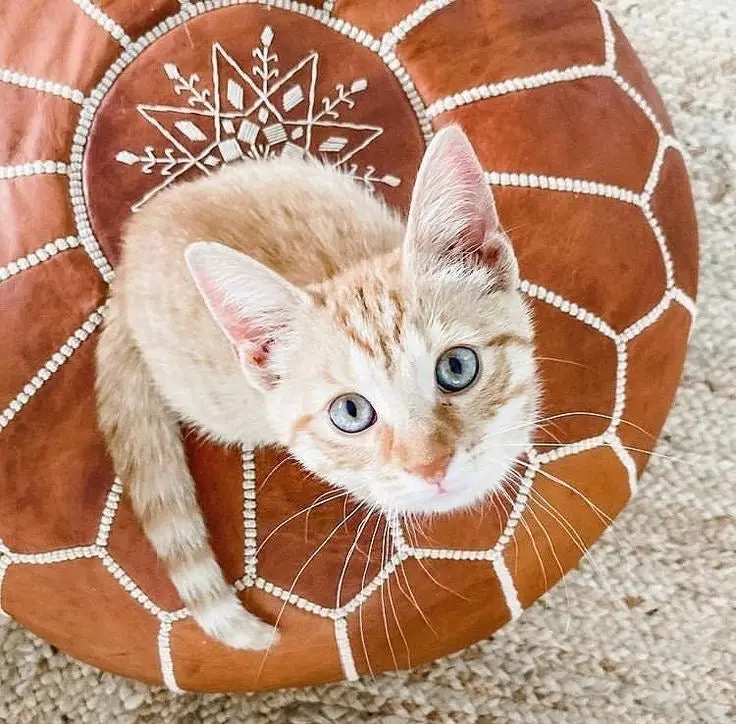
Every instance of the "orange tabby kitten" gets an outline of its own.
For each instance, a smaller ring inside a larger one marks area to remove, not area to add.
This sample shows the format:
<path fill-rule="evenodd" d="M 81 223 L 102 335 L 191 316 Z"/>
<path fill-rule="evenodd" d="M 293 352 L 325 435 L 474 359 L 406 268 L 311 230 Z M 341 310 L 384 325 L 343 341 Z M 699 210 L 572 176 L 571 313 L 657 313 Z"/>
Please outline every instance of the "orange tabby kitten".
<path fill-rule="evenodd" d="M 233 165 L 210 177 L 180 185 L 160 195 L 132 218 L 125 232 L 123 253 L 97 353 L 99 422 L 116 467 L 144 529 L 189 611 L 208 634 L 233 648 L 260 649 L 273 642 L 274 629 L 245 610 L 215 561 L 185 457 L 178 423 L 185 422 L 224 444 L 283 445 L 308 469 L 359 498 L 398 512 L 438 512 L 473 505 L 501 486 L 512 459 L 526 448 L 536 407 L 536 378 L 529 313 L 517 290 L 518 270 L 513 251 L 499 224 L 492 195 L 470 144 L 458 127 L 439 131 L 423 158 L 405 224 L 377 198 L 347 176 L 315 162 L 282 159 Z"/>

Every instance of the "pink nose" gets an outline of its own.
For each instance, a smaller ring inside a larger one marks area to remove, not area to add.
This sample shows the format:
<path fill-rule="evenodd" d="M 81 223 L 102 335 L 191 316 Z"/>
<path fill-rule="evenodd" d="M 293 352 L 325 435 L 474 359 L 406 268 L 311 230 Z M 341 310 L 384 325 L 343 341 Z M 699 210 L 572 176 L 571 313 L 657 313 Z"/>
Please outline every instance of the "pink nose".
<path fill-rule="evenodd" d="M 452 456 L 448 454 L 429 461 L 415 465 L 406 469 L 411 473 L 420 477 L 430 483 L 439 485 L 445 478 Z"/>

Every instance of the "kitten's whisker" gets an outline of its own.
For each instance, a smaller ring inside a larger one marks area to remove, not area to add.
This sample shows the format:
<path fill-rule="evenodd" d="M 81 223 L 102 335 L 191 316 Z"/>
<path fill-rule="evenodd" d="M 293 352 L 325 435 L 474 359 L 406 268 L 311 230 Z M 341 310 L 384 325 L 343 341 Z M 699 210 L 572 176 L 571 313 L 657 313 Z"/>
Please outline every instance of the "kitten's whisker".
<path fill-rule="evenodd" d="M 528 511 L 533 517 L 542 531 L 546 539 L 548 546 L 560 573 L 560 581 L 562 582 L 568 611 L 568 617 L 565 630 L 568 630 L 572 616 L 572 608 L 568 585 L 565 576 L 565 571 L 560 560 L 550 535 L 545 526 L 530 505 L 524 508 L 524 512 Z M 548 587 L 545 581 L 545 589 Z M 532 488 L 530 492 L 534 492 Z"/>
<path fill-rule="evenodd" d="M 583 556 L 585 560 L 589 561 L 595 572 L 602 582 L 604 587 L 612 597 L 612 594 L 606 582 L 601 569 L 585 542 L 567 517 L 563 514 L 543 495 L 537 491 L 532 490 L 532 502 L 550 515 L 560 526 Z"/>
<path fill-rule="evenodd" d="M 397 586 L 406 599 L 410 602 L 417 611 L 430 631 L 437 637 L 437 633 L 429 620 L 424 613 L 417 600 L 414 594 L 404 567 L 404 562 L 402 558 L 399 563 L 399 568 L 406 584 L 408 591 L 408 595 L 401 584 L 401 580 L 397 574 L 396 578 Z"/>
<path fill-rule="evenodd" d="M 463 600 L 467 601 L 471 600 L 466 597 L 443 584 L 435 578 L 425 566 L 421 558 L 417 557 L 413 558 L 428 578 L 433 582 L 441 589 Z M 409 539 L 410 545 L 415 548 L 419 548 L 420 547 L 416 541 L 412 540 L 411 535 L 407 532 Z"/>
<path fill-rule="evenodd" d="M 612 416 L 601 413 L 597 413 L 584 411 L 569 411 L 571 412 L 560 413 L 542 418 L 496 432 L 490 437 L 492 438 L 515 430 L 538 426 L 546 422 L 551 422 L 555 420 L 564 419 L 570 417 L 593 417 L 610 421 L 614 419 Z M 656 441 L 656 436 L 643 428 L 628 420 L 621 418 L 619 423 L 627 425 L 639 431 L 651 439 Z"/>
<path fill-rule="evenodd" d="M 389 600 L 391 606 L 393 618 L 403 642 L 406 651 L 408 664 L 411 668 L 411 655 L 408 641 L 403 631 L 393 599 L 391 587 L 391 575 L 386 581 L 386 594 Z M 381 557 L 381 568 L 383 568 L 390 558 L 390 554 L 392 546 L 388 544 L 391 537 L 388 514 L 387 515 L 383 538 Z M 388 644 L 395 670 L 398 671 L 399 667 L 391 641 L 385 609 L 384 594 L 384 588 L 382 585 L 381 590 L 381 603 L 385 630 Z"/>
<path fill-rule="evenodd" d="M 535 356 L 535 360 L 540 361 L 548 361 L 571 365 L 585 369 L 590 369 L 589 365 L 586 365 L 582 363 L 560 358 L 549 357 L 543 356 Z"/>
<path fill-rule="evenodd" d="M 266 537 L 257 548 L 257 553 L 259 553 L 271 537 L 276 534 L 279 530 L 292 521 L 305 513 L 308 515 L 312 509 L 333 501 L 349 494 L 347 491 L 337 493 L 333 490 L 322 494 L 306 507 L 293 514 L 283 521 L 280 522 L 274 529 L 270 531 Z M 329 495 L 333 496 L 320 501 L 320 498 Z"/>
<path fill-rule="evenodd" d="M 524 461 L 516 459 L 516 462 L 528 468 L 536 470 L 540 474 L 552 481 L 569 490 L 581 498 L 604 524 L 609 525 L 613 524 L 613 519 L 588 498 L 586 495 L 572 485 L 551 474 L 540 467 L 536 467 Z M 508 460 L 512 460 L 510 457 Z"/>
<path fill-rule="evenodd" d="M 324 548 L 345 522 L 356 514 L 366 504 L 361 502 L 347 517 L 347 519 L 342 519 L 332 530 L 317 548 L 313 552 L 299 570 L 295 576 L 287 593 L 286 598 L 280 610 L 276 620 L 275 626 L 277 629 L 281 618 L 288 604 L 288 598 L 292 595 L 298 581 L 302 575 L 314 559 Z"/>
<path fill-rule="evenodd" d="M 608 595 L 610 600 L 615 602 L 616 598 L 597 560 L 568 519 L 538 491 L 534 491 L 535 495 L 531 498 L 530 502 L 544 510 L 551 515 L 581 553 L 582 557 L 590 564 L 593 570 L 595 579 L 598 580 Z"/>
<path fill-rule="evenodd" d="M 680 464 L 689 465 L 693 465 L 686 460 L 665 454 L 625 445 L 620 446 L 627 451 L 640 453 L 652 457 L 660 458 Z M 535 448 L 550 448 L 569 447 L 571 443 L 558 442 L 550 443 L 532 443 Z M 514 447 L 518 444 L 513 443 L 497 444 L 498 447 Z"/>
<path fill-rule="evenodd" d="M 354 552 L 358 546 L 359 541 L 368 522 L 375 511 L 377 507 L 375 504 L 371 506 L 361 522 L 357 527 L 353 541 L 346 555 L 345 560 L 338 581 L 336 592 L 336 609 L 341 607 L 342 588 L 344 583 L 344 579 L 351 559 Z"/>
<path fill-rule="evenodd" d="M 544 585 L 546 591 L 549 587 L 546 571 L 546 567 L 544 563 L 535 539 L 527 523 L 522 515 L 519 519 L 519 521 L 526 531 L 530 539 L 534 551 L 539 564 L 543 579 Z M 513 508 L 514 501 L 504 489 L 499 489 L 499 492 L 506 498 Z M 512 534 L 512 539 L 516 537 L 516 528 Z"/>
<path fill-rule="evenodd" d="M 292 456 L 287 456 L 282 460 L 271 470 L 258 488 L 257 492 L 260 493 L 271 478 L 284 464 L 290 461 L 294 462 Z"/>
<path fill-rule="evenodd" d="M 537 469 L 541 474 L 556 483 L 568 489 L 582 499 L 593 512 L 596 516 L 611 532 L 610 534 L 620 548 L 621 544 L 614 527 L 612 527 L 613 519 L 576 488 L 568 483 L 554 476 L 542 469 Z M 531 489 L 535 494 L 539 496 L 560 515 L 563 514 L 551 504 L 543 495 L 540 491 L 532 487 Z M 574 532 L 575 530 L 573 525 L 565 518 L 567 523 Z M 526 463 L 522 462 L 523 466 L 532 467 Z M 581 545 L 585 548 L 584 542 L 580 539 Z"/>
<path fill-rule="evenodd" d="M 363 623 L 363 607 L 361 603 L 358 608 L 359 628 L 362 645 L 369 674 L 373 677 L 374 673 L 370 663 L 370 658 L 367 647 Z M 372 550 L 381 521 L 381 516 L 378 516 L 375 528 L 370 541 L 369 548 L 361 580 L 361 591 L 365 588 L 367 572 L 371 562 Z"/>

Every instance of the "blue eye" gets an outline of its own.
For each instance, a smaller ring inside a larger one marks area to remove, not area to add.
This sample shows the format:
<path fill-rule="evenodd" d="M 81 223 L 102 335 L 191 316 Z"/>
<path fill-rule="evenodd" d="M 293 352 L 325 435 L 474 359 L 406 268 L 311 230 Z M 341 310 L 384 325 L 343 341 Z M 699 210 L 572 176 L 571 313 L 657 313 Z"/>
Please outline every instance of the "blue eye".
<path fill-rule="evenodd" d="M 436 365 L 435 373 L 437 384 L 444 392 L 451 393 L 458 392 L 468 388 L 477 378 L 480 366 L 478 356 L 471 348 L 459 346 L 450 349 L 443 353 L 439 358 Z"/>
<path fill-rule="evenodd" d="M 329 407 L 329 416 L 334 426 L 345 433 L 356 433 L 361 432 L 373 425 L 376 420 L 376 413 L 370 402 L 364 397 L 356 393 L 349 393 L 336 398 Z"/>

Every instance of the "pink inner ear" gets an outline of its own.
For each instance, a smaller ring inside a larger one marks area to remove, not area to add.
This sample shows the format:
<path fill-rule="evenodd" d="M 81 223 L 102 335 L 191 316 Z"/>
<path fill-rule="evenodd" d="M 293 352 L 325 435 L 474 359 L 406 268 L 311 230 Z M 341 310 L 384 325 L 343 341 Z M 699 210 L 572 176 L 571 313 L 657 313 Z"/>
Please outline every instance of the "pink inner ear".
<path fill-rule="evenodd" d="M 262 365 L 266 362 L 269 349 L 273 341 L 273 332 L 262 325 L 257 324 L 251 319 L 243 315 L 241 311 L 233 304 L 227 302 L 226 296 L 221 289 L 211 282 L 209 278 L 200 276 L 198 280 L 200 290 L 217 322 L 223 329 L 233 344 L 240 350 L 244 347 L 248 348 L 248 357 L 252 359 L 254 364 Z"/>

